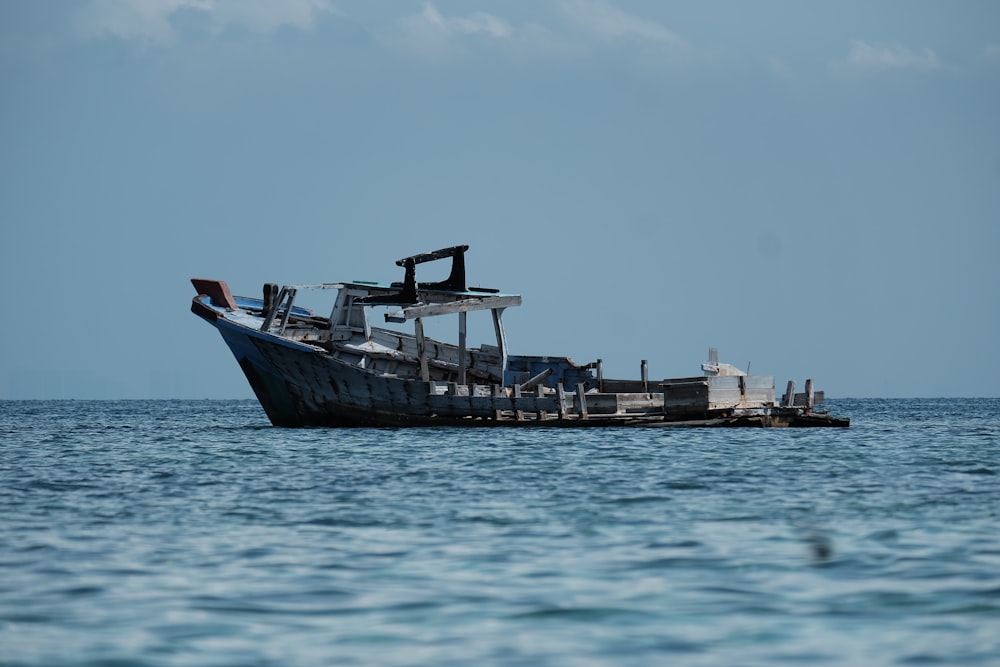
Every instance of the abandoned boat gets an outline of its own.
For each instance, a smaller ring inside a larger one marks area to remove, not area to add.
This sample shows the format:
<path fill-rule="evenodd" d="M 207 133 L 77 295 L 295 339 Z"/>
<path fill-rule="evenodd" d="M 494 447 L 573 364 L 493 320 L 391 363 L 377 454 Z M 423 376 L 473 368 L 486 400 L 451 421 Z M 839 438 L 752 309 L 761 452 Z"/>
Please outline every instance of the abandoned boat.
<path fill-rule="evenodd" d="M 601 360 L 579 366 L 568 357 L 515 355 L 508 352 L 502 319 L 503 310 L 520 305 L 522 297 L 492 289 L 466 286 L 465 244 L 399 259 L 396 264 L 404 269 L 404 281 L 390 284 L 359 281 L 302 286 L 265 284 L 261 298 L 233 296 L 224 280 L 191 279 L 196 292 L 191 311 L 216 327 L 236 358 L 273 426 L 342 426 L 512 425 L 521 426 L 848 426 L 848 419 L 833 417 L 818 408 L 825 400 L 808 379 L 802 394 L 789 382 L 785 396 L 776 401 L 773 376 L 752 376 L 719 361 L 713 348 L 701 376 L 650 381 L 644 360 L 639 380 L 604 379 Z M 496 344 L 467 345 L 467 314 L 476 311 L 490 312 Z M 445 343 L 423 335 L 426 318 L 457 315 L 457 344 Z M 328 318 L 296 304 L 296 296 L 305 289 L 334 291 L 333 306 Z M 440 282 L 416 282 L 416 265 L 450 258 L 449 276 Z M 413 333 L 373 324 L 369 314 L 383 308 L 385 324 L 413 322 Z"/>

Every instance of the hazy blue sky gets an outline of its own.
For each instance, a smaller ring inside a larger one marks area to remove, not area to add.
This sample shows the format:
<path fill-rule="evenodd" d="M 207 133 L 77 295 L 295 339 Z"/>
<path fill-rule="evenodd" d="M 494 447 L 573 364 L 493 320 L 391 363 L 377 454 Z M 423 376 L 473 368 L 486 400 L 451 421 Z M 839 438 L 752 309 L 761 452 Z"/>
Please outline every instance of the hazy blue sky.
<path fill-rule="evenodd" d="M 252 396 L 219 334 L 188 312 L 192 276 L 227 279 L 235 293 L 258 296 L 262 284 L 401 278 L 394 259 L 444 246 L 468 242 L 469 283 L 520 292 L 525 304 L 505 317 L 513 352 L 568 355 L 583 363 L 602 356 L 608 375 L 636 377 L 643 357 L 654 377 L 697 374 L 709 346 L 719 346 L 722 360 L 799 383 L 809 375 L 832 396 L 997 396 L 1000 365 L 1000 2 L 697 2 L 569 0 L 382 2 L 351 0 L 0 0 L 0 258 L 6 310 L 0 329 L 0 398 L 220 398 Z"/>

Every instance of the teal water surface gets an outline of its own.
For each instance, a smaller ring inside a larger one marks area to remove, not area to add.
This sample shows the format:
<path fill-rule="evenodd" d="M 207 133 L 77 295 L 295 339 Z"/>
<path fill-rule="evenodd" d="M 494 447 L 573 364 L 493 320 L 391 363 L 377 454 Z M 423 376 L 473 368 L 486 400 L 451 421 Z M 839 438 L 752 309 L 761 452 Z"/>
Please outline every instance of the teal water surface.
<path fill-rule="evenodd" d="M 829 407 L 853 420 L 851 429 L 741 430 L 687 429 L 271 429 L 256 403 L 247 401 L 0 402 L 0 660 L 2 665 L 750 665 L 997 665 L 1000 653 L 1000 399 L 948 400 L 840 400 Z"/>

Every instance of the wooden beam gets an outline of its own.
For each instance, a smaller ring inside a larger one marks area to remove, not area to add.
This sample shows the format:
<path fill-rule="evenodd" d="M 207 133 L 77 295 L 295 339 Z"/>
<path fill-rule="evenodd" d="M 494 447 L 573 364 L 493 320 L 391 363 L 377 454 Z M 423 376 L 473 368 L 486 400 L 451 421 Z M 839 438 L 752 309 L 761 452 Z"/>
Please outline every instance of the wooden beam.
<path fill-rule="evenodd" d="M 504 296 L 489 296 L 464 299 L 447 303 L 436 303 L 411 306 L 392 313 L 387 313 L 385 317 L 386 321 L 399 322 L 411 319 L 464 312 L 492 309 L 499 309 L 521 305 L 521 295 L 506 295 Z"/>
<path fill-rule="evenodd" d="M 467 312 L 463 311 L 459 313 L 459 327 L 458 338 L 459 348 L 458 352 L 459 356 L 459 367 L 458 382 L 462 384 L 466 384 L 466 373 L 467 365 L 466 360 L 467 316 Z"/>
<path fill-rule="evenodd" d="M 505 308 L 494 308 L 491 311 L 500 359 L 500 372 L 502 381 L 503 375 L 507 369 L 507 363 L 508 359 L 506 338 L 502 320 L 502 314 Z"/>
<path fill-rule="evenodd" d="M 589 419 L 587 408 L 585 389 L 583 383 L 577 383 L 577 397 L 579 404 L 579 413 L 580 419 L 585 420 Z"/>
<path fill-rule="evenodd" d="M 522 391 L 528 391 L 533 389 L 540 384 L 552 374 L 553 369 L 550 367 L 519 385 Z"/>
<path fill-rule="evenodd" d="M 559 406 L 558 411 L 559 419 L 564 421 L 567 417 L 566 402 L 566 394 L 562 383 L 560 381 L 557 385 L 557 397 Z"/>
<path fill-rule="evenodd" d="M 418 358 L 420 370 L 420 376 L 423 381 L 429 381 L 429 371 L 426 353 L 426 346 L 423 325 L 421 318 L 415 319 L 415 333 L 418 352 Z"/>
<path fill-rule="evenodd" d="M 794 380 L 789 380 L 787 386 L 786 391 L 783 402 L 784 407 L 793 407 L 795 403 L 795 384 Z"/>
<path fill-rule="evenodd" d="M 491 390 L 491 394 L 493 399 L 494 411 L 494 419 L 498 421 L 502 420 L 502 411 L 499 407 L 495 407 L 499 404 L 499 400 L 502 396 L 503 391 L 500 385 L 493 384 Z"/>
<path fill-rule="evenodd" d="M 287 298 L 287 304 L 286 309 L 281 321 L 278 332 L 279 336 L 284 334 L 293 309 L 294 301 L 297 293 L 297 289 L 293 287 L 288 287 L 286 292 Z"/>
<path fill-rule="evenodd" d="M 236 310 L 238 307 L 225 281 L 193 278 L 192 277 L 191 281 L 198 295 L 205 295 L 209 297 L 212 304 L 219 307 L 223 307 L 229 310 Z"/>
<path fill-rule="evenodd" d="M 537 395 L 540 400 L 538 404 L 544 405 L 544 400 L 546 397 L 545 388 L 543 385 L 539 385 L 537 389 Z M 539 409 L 537 413 L 537 417 L 539 421 L 545 421 L 548 419 L 548 415 L 545 410 Z"/>

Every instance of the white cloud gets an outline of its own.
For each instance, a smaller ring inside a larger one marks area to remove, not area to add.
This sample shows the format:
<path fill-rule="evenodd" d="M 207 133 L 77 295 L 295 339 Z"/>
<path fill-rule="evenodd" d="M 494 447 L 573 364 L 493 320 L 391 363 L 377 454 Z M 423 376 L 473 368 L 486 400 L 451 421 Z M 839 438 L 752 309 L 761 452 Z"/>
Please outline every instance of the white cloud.
<path fill-rule="evenodd" d="M 903 69 L 934 70 L 942 68 L 942 63 L 936 54 L 930 49 L 926 48 L 916 51 L 897 45 L 872 45 L 862 41 L 855 41 L 846 57 L 831 64 L 834 69 L 846 71 L 863 71 L 870 72 Z"/>
<path fill-rule="evenodd" d="M 713 56 L 709 53 L 694 49 L 689 42 L 659 22 L 629 13 L 603 0 L 557 0 L 554 5 L 564 21 L 562 28 L 566 40 L 578 55 L 590 54 L 605 59 L 610 57 L 638 73 L 655 78 L 695 71 L 710 63 Z"/>
<path fill-rule="evenodd" d="M 515 34 L 515 29 L 505 20 L 492 14 L 479 11 L 466 16 L 444 16 L 433 3 L 425 2 L 418 14 L 408 15 L 398 19 L 392 29 L 381 34 L 381 40 L 388 47 L 405 51 L 427 59 L 440 60 L 461 52 L 465 44 L 472 40 L 496 44 L 509 41 Z"/>
<path fill-rule="evenodd" d="M 173 40 L 175 34 L 169 18 L 177 11 L 187 8 L 206 10 L 209 5 L 208 0 L 91 0 L 82 10 L 79 16 L 79 28 L 84 37 L 93 38 L 108 36 L 150 43 L 166 43 Z"/>
<path fill-rule="evenodd" d="M 258 32 L 268 32 L 287 25 L 300 30 L 312 29 L 321 13 L 337 13 L 330 0 L 215 0 L 212 4 L 212 11 L 217 21 L 222 25 L 231 24 L 239 25 Z"/>
<path fill-rule="evenodd" d="M 674 45 L 681 45 L 683 40 L 666 27 L 654 21 L 634 16 L 600 0 L 561 0 L 557 5 L 562 12 L 576 28 L 604 42 L 613 42 L 621 40 L 629 40 Z"/>
<path fill-rule="evenodd" d="M 510 25 L 505 21 L 493 15 L 483 12 L 477 12 L 467 17 L 444 17 L 433 4 L 428 2 L 424 4 L 421 14 L 417 17 L 410 17 L 413 21 L 424 26 L 429 29 L 448 35 L 473 35 L 480 34 L 495 38 L 505 38 L 510 36 L 512 32 Z"/>
<path fill-rule="evenodd" d="M 515 25 L 496 15 L 480 11 L 464 15 L 444 15 L 433 2 L 424 2 L 421 12 L 398 19 L 390 30 L 380 32 L 381 41 L 388 47 L 433 60 L 444 60 L 465 54 L 469 48 L 487 46 L 503 51 L 505 56 L 515 59 L 530 59 L 536 56 L 561 58 L 579 56 L 592 50 L 595 45 L 610 46 L 627 43 L 638 44 L 646 56 L 654 55 L 653 60 L 663 61 L 664 49 L 674 49 L 685 45 L 681 38 L 661 24 L 629 14 L 601 0 L 557 0 L 554 5 L 562 24 L 549 28 L 536 23 Z"/>
<path fill-rule="evenodd" d="M 202 13 L 216 30 L 221 30 L 229 26 L 238 26 L 258 32 L 268 32 L 284 26 L 305 30 L 313 26 L 320 13 L 337 11 L 329 0 L 202 0 L 89 0 L 80 13 L 78 25 L 83 36 L 93 38 L 109 36 L 151 44 L 164 44 L 172 42 L 177 37 L 172 19 L 181 11 L 192 10 Z"/>

